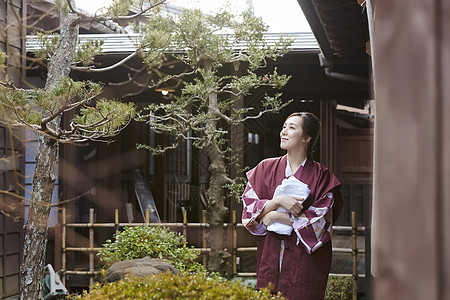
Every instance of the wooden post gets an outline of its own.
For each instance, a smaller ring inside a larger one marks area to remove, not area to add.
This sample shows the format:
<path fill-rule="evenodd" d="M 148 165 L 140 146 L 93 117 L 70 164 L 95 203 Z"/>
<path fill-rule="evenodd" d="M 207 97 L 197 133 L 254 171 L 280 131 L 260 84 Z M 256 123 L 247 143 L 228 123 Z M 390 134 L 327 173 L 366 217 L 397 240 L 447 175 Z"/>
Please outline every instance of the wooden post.
<path fill-rule="evenodd" d="M 150 222 L 149 223 L 150 218 L 149 213 L 149 209 L 146 209 L 145 212 L 145 222 L 147 226 L 148 226 Z"/>
<path fill-rule="evenodd" d="M 62 219 L 61 238 L 61 246 L 62 250 L 61 259 L 61 267 L 63 272 L 63 276 L 62 280 L 64 285 L 66 284 L 66 258 L 66 208 L 63 208 L 62 211 Z"/>
<path fill-rule="evenodd" d="M 90 208 L 89 213 L 89 249 L 90 247 L 89 256 L 89 271 L 92 272 L 94 271 L 94 254 L 92 250 L 94 247 L 94 230 L 93 226 L 94 220 L 94 208 Z M 94 281 L 93 280 L 93 275 L 89 275 L 90 279 L 90 285 L 92 285 Z"/>
<path fill-rule="evenodd" d="M 431 300 L 450 299 L 450 202 L 447 197 L 450 193 L 450 89 L 448 83 L 450 79 L 450 0 L 416 0 L 376 1 L 372 0 L 367 2 L 372 54 L 376 111 L 375 132 L 375 149 L 373 217 L 374 273 L 374 286 L 375 300 L 412 300 L 427 299 Z"/>
<path fill-rule="evenodd" d="M 206 234 L 206 210 L 202 210 L 202 248 L 205 249 L 206 249 L 207 245 Z M 206 269 L 207 266 L 207 251 L 203 252 L 203 264 Z"/>
<path fill-rule="evenodd" d="M 353 300 L 357 300 L 357 287 L 356 285 L 358 277 L 357 270 L 357 256 L 358 252 L 357 245 L 357 234 L 356 215 L 355 211 L 351 211 L 351 216 L 352 232 L 351 230 L 352 238 L 352 255 L 353 269 L 352 273 L 355 284 L 353 291 Z"/>

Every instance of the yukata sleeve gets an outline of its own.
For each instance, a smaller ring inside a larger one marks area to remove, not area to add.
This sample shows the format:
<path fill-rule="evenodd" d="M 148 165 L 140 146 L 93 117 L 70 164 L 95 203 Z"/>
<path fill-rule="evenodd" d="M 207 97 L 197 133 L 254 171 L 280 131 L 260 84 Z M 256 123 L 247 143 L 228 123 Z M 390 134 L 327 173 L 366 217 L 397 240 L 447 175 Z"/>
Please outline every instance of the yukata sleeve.
<path fill-rule="evenodd" d="M 316 250 L 331 239 L 332 215 L 332 208 L 334 203 L 333 192 L 328 192 L 323 197 L 316 201 L 297 218 L 291 215 L 290 217 L 294 231 L 297 235 L 297 245 L 301 241 L 307 252 L 310 254 Z"/>
<path fill-rule="evenodd" d="M 247 185 L 242 197 L 243 203 L 242 223 L 246 227 L 248 231 L 254 235 L 265 235 L 267 232 L 267 228 L 262 222 L 258 222 L 256 219 L 264 208 L 268 200 L 260 199 L 249 182 Z"/>

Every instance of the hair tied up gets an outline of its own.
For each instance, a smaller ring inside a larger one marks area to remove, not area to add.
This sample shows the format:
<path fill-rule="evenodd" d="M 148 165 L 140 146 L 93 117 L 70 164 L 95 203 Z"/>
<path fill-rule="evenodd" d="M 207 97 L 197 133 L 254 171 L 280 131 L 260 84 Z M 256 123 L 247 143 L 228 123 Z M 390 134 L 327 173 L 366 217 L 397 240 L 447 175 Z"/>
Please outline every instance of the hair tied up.
<path fill-rule="evenodd" d="M 307 112 L 295 112 L 288 116 L 286 120 L 294 116 L 299 116 L 303 118 L 303 122 L 302 129 L 303 133 L 310 137 L 311 137 L 311 141 L 309 142 L 307 151 L 308 157 L 312 158 L 314 151 L 314 149 L 318 139 L 321 125 L 319 120 L 313 113 Z"/>

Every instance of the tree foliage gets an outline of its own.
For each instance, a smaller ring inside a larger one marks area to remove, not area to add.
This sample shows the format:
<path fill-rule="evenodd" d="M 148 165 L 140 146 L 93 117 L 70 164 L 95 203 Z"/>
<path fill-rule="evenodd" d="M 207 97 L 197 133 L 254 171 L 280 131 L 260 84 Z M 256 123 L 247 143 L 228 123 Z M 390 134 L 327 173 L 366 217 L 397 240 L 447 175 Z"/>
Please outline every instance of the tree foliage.
<path fill-rule="evenodd" d="M 250 95 L 252 91 L 262 87 L 280 89 L 286 84 L 290 76 L 278 74 L 276 69 L 270 73 L 257 72 L 267 66 L 267 59 L 276 59 L 286 53 L 292 40 L 282 37 L 274 44 L 269 44 L 264 38 L 267 27 L 262 20 L 246 12 L 237 17 L 226 11 L 221 11 L 215 14 L 204 14 L 199 10 L 185 10 L 180 16 L 158 16 L 146 24 L 141 24 L 139 28 L 143 35 L 138 45 L 138 51 L 149 68 L 154 69 L 162 64 L 169 54 L 188 67 L 188 71 L 182 74 L 163 74 L 159 80 L 154 82 L 154 86 L 161 87 L 170 80 L 184 80 L 180 94 L 172 95 L 170 101 L 161 103 L 152 103 L 146 108 L 147 114 L 141 114 L 142 119 L 147 121 L 156 131 L 167 133 L 176 137 L 192 140 L 195 147 L 203 148 L 213 144 L 221 146 L 226 143 L 229 126 L 236 125 L 246 120 L 260 117 L 264 114 L 278 111 L 287 104 L 281 101 L 281 93 L 267 94 L 262 101 L 263 110 L 255 115 L 251 114 L 252 107 L 235 107 L 234 103 L 242 96 Z M 229 74 L 230 64 L 246 66 L 244 74 Z M 142 145 L 157 154 L 163 150 L 152 148 Z M 223 123 L 208 124 L 210 120 Z"/>
<path fill-rule="evenodd" d="M 7 80 L 0 82 L 0 102 L 2 106 L 0 113 L 0 119 L 14 126 L 21 125 L 33 130 L 44 134 L 60 142 L 109 141 L 134 118 L 136 112 L 135 105 L 131 103 L 125 104 L 118 100 L 98 98 L 103 89 L 102 84 L 89 81 L 75 81 L 68 77 L 62 77 L 53 85 L 44 89 L 20 89 L 15 87 L 12 82 Z M 89 67 L 93 66 L 95 56 L 101 53 L 102 41 L 91 39 L 81 45 L 79 41 L 74 57 L 68 68 L 78 66 Z M 51 62 L 60 44 L 60 34 L 47 34 L 43 32 L 37 32 L 38 39 L 41 46 L 34 54 L 35 60 L 46 66 Z M 70 112 L 73 117 L 68 128 L 63 128 L 59 122 L 56 126 L 48 126 L 52 121 Z M 0 53 L 0 71 L 4 69 L 4 53 Z"/>
<path fill-rule="evenodd" d="M 28 90 L 18 89 L 11 85 L 6 84 L 0 85 L 0 102 L 2 106 L 0 113 L 3 121 L 13 125 L 22 125 L 37 132 L 41 132 L 61 142 L 82 142 L 88 140 L 107 141 L 119 133 L 122 128 L 127 125 L 135 115 L 135 105 L 131 103 L 126 104 L 119 101 L 108 99 L 97 99 L 94 106 L 90 106 L 91 102 L 98 97 L 102 90 L 102 86 L 97 83 L 86 81 L 75 81 L 69 78 L 63 78 L 58 84 L 49 89 L 40 89 Z M 79 108 L 79 109 L 70 122 L 69 128 L 55 127 L 49 126 L 50 122 L 60 115 Z"/>

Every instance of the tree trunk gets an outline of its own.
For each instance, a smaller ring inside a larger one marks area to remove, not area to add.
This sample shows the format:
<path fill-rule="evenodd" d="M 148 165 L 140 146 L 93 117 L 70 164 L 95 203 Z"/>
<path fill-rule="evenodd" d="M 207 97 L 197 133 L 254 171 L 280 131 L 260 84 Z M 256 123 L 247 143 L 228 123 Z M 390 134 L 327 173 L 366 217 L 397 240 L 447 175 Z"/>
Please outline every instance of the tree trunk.
<path fill-rule="evenodd" d="M 210 179 L 210 183 L 208 191 L 208 197 L 207 220 L 210 227 L 208 238 L 211 248 L 208 267 L 212 271 L 224 274 L 226 267 L 226 259 L 230 256 L 225 250 L 226 243 L 224 226 L 224 218 L 227 212 L 225 205 L 224 185 L 227 183 L 227 174 L 224 161 L 224 157 L 219 147 L 219 142 L 216 137 L 211 137 L 210 143 L 206 148 L 206 153 L 211 162 L 209 167 Z M 217 93 L 210 93 L 208 101 L 209 112 L 214 114 L 219 111 Z M 212 71 L 212 63 L 209 59 L 202 62 L 207 76 L 208 78 Z M 211 119 L 206 122 L 206 125 L 215 131 L 217 128 L 217 119 Z"/>
<path fill-rule="evenodd" d="M 208 200 L 207 219 L 210 226 L 209 240 L 211 248 L 209 260 L 209 270 L 223 274 L 226 267 L 226 262 L 230 254 L 225 251 L 226 243 L 224 224 L 224 218 L 228 210 L 225 205 L 225 201 L 224 186 L 227 181 L 227 175 L 223 155 L 215 145 L 209 147 L 206 152 L 211 162 L 209 167 L 210 177 L 210 185 L 208 191 Z"/>
<path fill-rule="evenodd" d="M 47 237 L 48 221 L 50 212 L 52 196 L 56 179 L 55 171 L 59 145 L 57 141 L 48 136 L 43 133 L 38 133 L 38 149 L 36 159 L 36 166 L 33 178 L 31 199 L 27 223 L 25 226 L 25 236 L 24 243 L 23 262 L 21 268 L 21 299 L 41 299 L 42 284 Z M 78 26 L 71 27 L 71 24 L 75 17 L 73 14 L 65 14 L 61 9 L 60 16 L 61 29 L 60 32 L 59 44 L 55 53 L 52 57 L 48 66 L 47 79 L 45 87 L 47 90 L 52 88 L 63 78 L 69 76 L 78 37 Z M 59 128 L 61 120 L 61 114 L 47 125 L 57 132 Z M 41 129 L 45 132 L 45 127 Z"/>
<path fill-rule="evenodd" d="M 41 296 L 44 261 L 47 241 L 47 235 L 48 221 L 50 212 L 52 195 L 56 178 L 55 172 L 56 160 L 58 153 L 58 143 L 54 140 L 46 136 L 40 135 L 36 160 L 36 167 L 33 179 L 33 188 L 27 224 L 25 226 L 25 234 L 23 258 L 23 263 L 21 267 L 21 286 L 22 290 L 21 299 L 40 299 Z"/>

